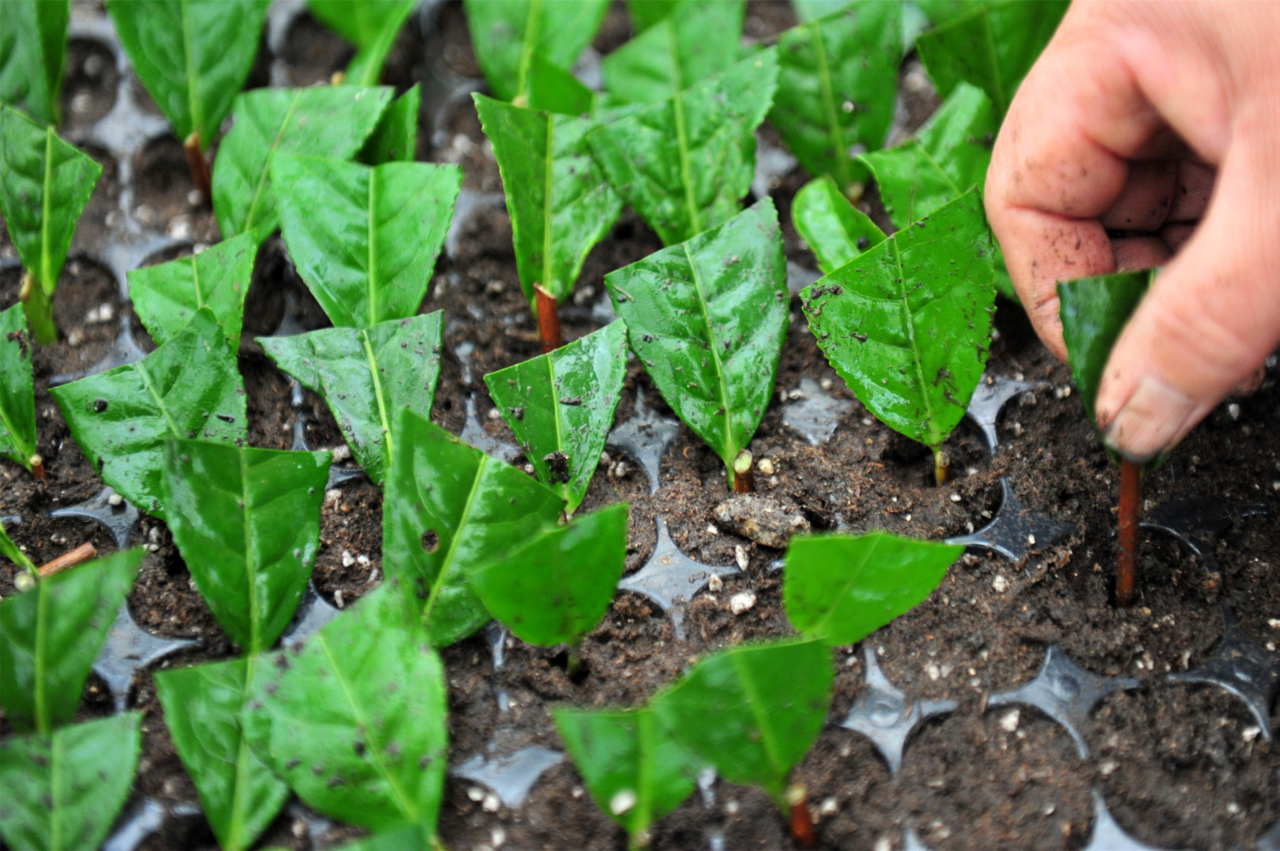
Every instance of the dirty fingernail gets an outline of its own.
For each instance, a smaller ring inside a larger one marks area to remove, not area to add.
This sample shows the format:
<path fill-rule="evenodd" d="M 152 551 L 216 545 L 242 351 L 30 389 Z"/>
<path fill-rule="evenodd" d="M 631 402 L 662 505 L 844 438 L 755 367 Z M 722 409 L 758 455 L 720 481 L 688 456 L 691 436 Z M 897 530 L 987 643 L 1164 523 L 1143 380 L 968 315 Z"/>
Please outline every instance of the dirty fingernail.
<path fill-rule="evenodd" d="M 1145 376 L 1132 395 L 1103 431 L 1102 438 L 1108 447 L 1132 461 L 1145 461 L 1172 447 L 1199 418 L 1195 416 L 1204 406 L 1154 376 Z"/>

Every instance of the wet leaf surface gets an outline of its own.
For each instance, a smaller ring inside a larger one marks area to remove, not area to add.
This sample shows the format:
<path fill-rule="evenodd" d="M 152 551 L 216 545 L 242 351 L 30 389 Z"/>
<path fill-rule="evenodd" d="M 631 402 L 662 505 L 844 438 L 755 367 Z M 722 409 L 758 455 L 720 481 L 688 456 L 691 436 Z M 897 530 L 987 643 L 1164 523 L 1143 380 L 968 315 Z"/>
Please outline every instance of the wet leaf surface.
<path fill-rule="evenodd" d="M 357 47 L 357 53 L 346 70 L 346 83 L 354 85 L 377 85 L 383 66 L 400 30 L 414 7 L 416 0 L 384 0 L 380 2 L 351 2 L 347 0 L 308 0 L 307 7 L 316 18 Z"/>
<path fill-rule="evenodd" d="M 797 230 L 813 251 L 823 274 L 830 274 L 886 238 L 884 233 L 865 213 L 850 204 L 829 174 L 811 181 L 799 190 L 792 203 L 792 218 Z"/>
<path fill-rule="evenodd" d="M 244 387 L 237 369 L 236 355 L 209 308 L 202 308 L 177 336 L 140 361 L 50 389 L 77 443 L 106 483 L 139 508 L 164 518 L 163 466 L 165 444 L 172 439 L 198 439 L 228 443 L 245 439 L 247 432 Z"/>
<path fill-rule="evenodd" d="M 785 335 L 789 302 L 781 237 L 772 201 L 767 198 L 720 226 L 605 276 L 616 313 L 626 321 L 630 345 L 666 401 L 688 426 L 714 449 L 729 469 L 740 450 L 747 446 L 769 402 Z"/>
<path fill-rule="evenodd" d="M 598 31 L 608 6 L 608 0 L 579 0 L 575 2 L 557 2 L 553 0 L 465 0 L 464 7 L 477 59 L 490 88 L 500 100 L 510 101 L 527 92 L 528 71 L 535 53 L 558 68 L 569 70 Z"/>
<path fill-rule="evenodd" d="M 303 157 L 282 153 L 272 156 L 271 179 L 277 201 L 283 238 L 300 275 L 336 327 L 368 328 L 384 321 L 410 318 L 417 313 L 445 238 L 462 178 L 461 169 L 453 165 L 399 162 L 372 167 L 321 157 Z"/>
<path fill-rule="evenodd" d="M 421 107 L 421 84 L 415 84 L 388 105 L 375 128 L 356 157 L 357 161 L 369 165 L 378 165 L 393 162 L 412 162 L 416 156 L 418 121 Z"/>
<path fill-rule="evenodd" d="M 32 370 L 32 347 L 21 305 L 16 304 L 0 313 L 0 408 L 0 456 L 7 457 L 30 471 L 30 458 L 36 452 L 37 438 Z"/>
<path fill-rule="evenodd" d="M 209 147 L 231 107 L 234 98 L 244 85 L 253 65 L 266 16 L 268 0 L 196 0 L 192 2 L 158 2 L 151 0 L 111 0 L 107 8 L 130 64 L 180 141 L 197 132 L 202 151 Z"/>
<path fill-rule="evenodd" d="M 1063 334 L 1068 353 L 1068 362 L 1088 417 L 1096 424 L 1095 403 L 1105 367 L 1111 351 L 1129 318 L 1147 292 L 1155 273 L 1149 270 L 1061 281 L 1058 286 Z"/>
<path fill-rule="evenodd" d="M 246 296 L 249 288 L 258 246 L 252 235 L 242 234 L 214 245 L 197 254 L 154 266 L 139 268 L 128 273 L 130 298 L 140 319 L 158 345 L 166 343 L 185 327 L 200 308 L 209 307 L 228 341 L 238 349 Z"/>
<path fill-rule="evenodd" d="M 943 579 L 949 566 L 963 553 L 965 547 L 899 537 L 882 531 L 858 535 L 805 536 L 792 538 L 785 557 L 783 597 L 789 622 L 800 632 L 838 646 L 857 642 L 923 601 Z"/>
<path fill-rule="evenodd" d="M 606 327 L 546 354 L 484 376 L 490 395 L 522 446 L 540 481 L 560 493 L 567 500 L 566 511 L 572 513 L 582 501 L 597 466 L 613 423 L 626 372 L 626 324 L 617 320 Z"/>
<path fill-rule="evenodd" d="M 408 410 L 424 418 L 429 416 L 439 376 L 443 313 L 437 311 L 408 319 L 383 322 L 366 329 L 339 328 L 323 329 L 288 337 L 256 338 L 266 353 L 281 369 L 325 399 L 357 462 L 373 482 L 382 485 L 393 461 L 397 440 L 393 432 L 398 410 Z"/>
<path fill-rule="evenodd" d="M 328 452 L 298 452 L 242 447 L 199 441 L 169 441 L 164 457 L 169 529 L 193 579 L 225 633 L 250 656 L 269 649 L 289 623 L 305 591 L 319 546 L 320 510 L 330 467 Z"/>
<path fill-rule="evenodd" d="M 44 125 L 57 124 L 59 119 L 59 99 L 65 63 L 70 6 L 69 0 L 7 0 L 0 8 L 0 58 L 0 103 L 10 104 L 24 111 L 36 121 Z"/>

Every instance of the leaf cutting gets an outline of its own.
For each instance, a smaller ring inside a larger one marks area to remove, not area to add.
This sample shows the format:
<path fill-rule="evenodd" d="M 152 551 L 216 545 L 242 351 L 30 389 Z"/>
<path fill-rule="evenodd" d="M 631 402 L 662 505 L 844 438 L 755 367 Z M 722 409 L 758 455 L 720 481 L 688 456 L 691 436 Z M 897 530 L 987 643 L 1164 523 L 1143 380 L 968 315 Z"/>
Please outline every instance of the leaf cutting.
<path fill-rule="evenodd" d="M 32 371 L 32 350 L 21 305 L 14 305 L 0 313 L 0 391 L 0 446 L 0 456 L 8 458 L 32 471 L 33 459 L 42 461 L 37 454 L 37 434 Z"/>
<path fill-rule="evenodd" d="M 70 0 L 6 0 L 0 7 L 0 58 L 0 103 L 14 105 L 43 125 L 57 125 L 61 119 L 59 105 L 67 45 L 67 32 L 70 15 Z"/>
<path fill-rule="evenodd" d="M 154 266 L 139 268 L 128 273 L 129 291 L 136 313 L 157 344 L 163 345 L 185 328 L 201 308 L 208 307 L 223 330 L 225 338 L 234 348 L 239 346 L 245 302 L 259 245 L 251 234 L 242 234 L 216 244 L 199 253 Z"/>

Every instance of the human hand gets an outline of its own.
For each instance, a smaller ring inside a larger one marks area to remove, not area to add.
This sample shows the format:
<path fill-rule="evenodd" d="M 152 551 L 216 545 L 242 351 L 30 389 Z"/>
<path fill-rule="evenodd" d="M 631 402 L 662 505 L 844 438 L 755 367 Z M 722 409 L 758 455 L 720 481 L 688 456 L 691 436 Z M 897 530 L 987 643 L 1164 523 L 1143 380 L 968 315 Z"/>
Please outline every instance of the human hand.
<path fill-rule="evenodd" d="M 1146 459 L 1174 445 L 1234 388 L 1256 371 L 1280 340 L 1280 65 L 1274 58 L 1280 31 L 1280 3 L 1146 3 L 1133 0 L 1077 0 L 1015 96 L 997 141 L 986 183 L 986 210 L 1017 290 L 1039 335 L 1054 354 L 1065 359 L 1056 287 L 1059 280 L 1165 265 L 1112 351 L 1095 404 L 1107 444 L 1133 460 Z"/>

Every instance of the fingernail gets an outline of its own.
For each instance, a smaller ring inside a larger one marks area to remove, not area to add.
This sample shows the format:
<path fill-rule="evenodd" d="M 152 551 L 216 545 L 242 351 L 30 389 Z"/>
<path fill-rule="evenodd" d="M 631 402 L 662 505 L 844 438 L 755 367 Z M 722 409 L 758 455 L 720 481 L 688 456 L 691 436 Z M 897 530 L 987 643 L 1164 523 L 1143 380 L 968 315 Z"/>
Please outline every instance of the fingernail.
<path fill-rule="evenodd" d="M 1198 419 L 1195 415 L 1204 406 L 1154 376 L 1146 376 L 1121 409 L 1102 432 L 1104 444 L 1130 461 L 1144 462 L 1171 448 Z"/>

